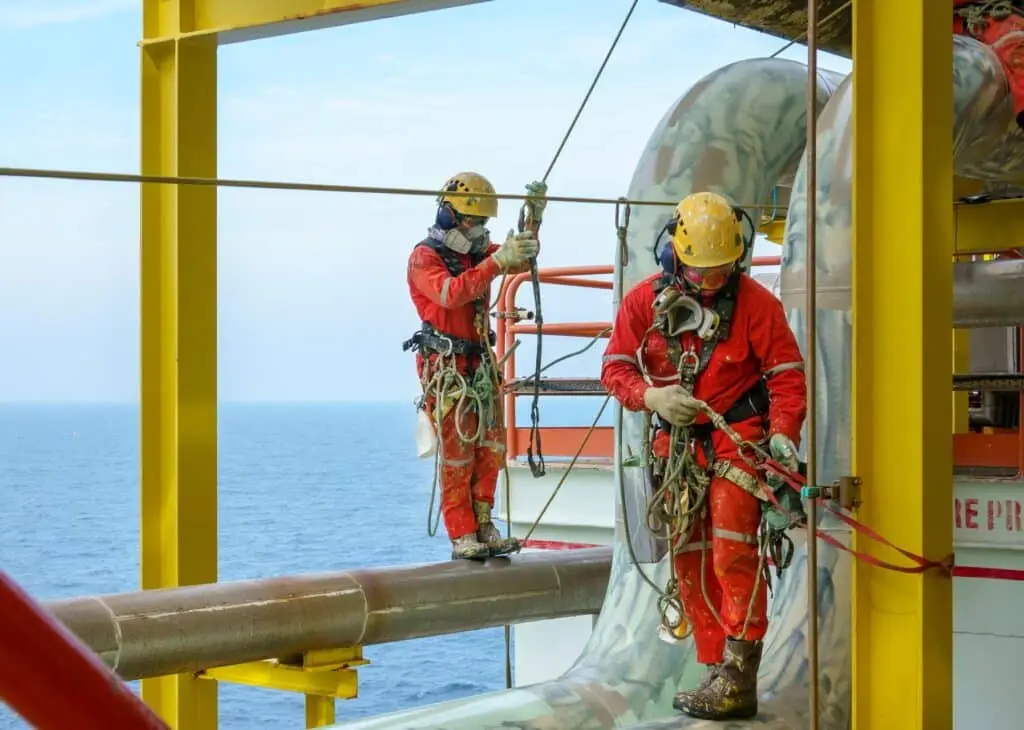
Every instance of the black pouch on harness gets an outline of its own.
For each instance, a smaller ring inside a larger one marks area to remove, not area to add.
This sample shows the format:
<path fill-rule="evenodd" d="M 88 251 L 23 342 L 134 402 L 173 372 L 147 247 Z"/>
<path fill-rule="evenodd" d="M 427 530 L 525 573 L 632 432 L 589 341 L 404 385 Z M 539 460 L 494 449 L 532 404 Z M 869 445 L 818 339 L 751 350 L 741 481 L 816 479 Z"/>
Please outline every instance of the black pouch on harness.
<path fill-rule="evenodd" d="M 425 355 L 432 354 L 473 356 L 479 356 L 484 354 L 486 350 L 483 343 L 467 339 L 450 336 L 440 332 L 427 322 L 423 322 L 420 330 L 416 332 L 402 344 L 403 351 L 420 351 Z M 496 333 L 491 329 L 488 334 L 488 345 L 493 346 L 496 342 Z"/>

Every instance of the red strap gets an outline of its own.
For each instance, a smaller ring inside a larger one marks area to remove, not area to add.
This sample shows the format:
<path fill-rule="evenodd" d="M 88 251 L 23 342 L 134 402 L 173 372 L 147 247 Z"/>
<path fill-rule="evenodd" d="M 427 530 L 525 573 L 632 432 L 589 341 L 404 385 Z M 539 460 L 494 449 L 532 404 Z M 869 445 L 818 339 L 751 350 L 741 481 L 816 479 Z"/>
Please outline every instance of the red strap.
<path fill-rule="evenodd" d="M 835 508 L 828 502 L 820 498 L 815 500 L 847 526 L 869 538 L 894 550 L 917 565 L 913 567 L 897 565 L 883 561 L 869 554 L 853 550 L 831 536 L 820 531 L 816 532 L 817 537 L 826 543 L 872 565 L 897 572 L 912 574 L 920 574 L 932 569 L 939 569 L 951 576 L 954 560 L 953 554 L 941 561 L 933 561 L 899 547 L 873 529 Z M 761 461 L 757 468 L 782 479 L 785 484 L 799 493 L 806 483 L 805 479 L 772 459 L 768 458 Z M 780 505 L 771 489 L 763 489 L 772 504 L 792 520 L 794 516 Z"/>

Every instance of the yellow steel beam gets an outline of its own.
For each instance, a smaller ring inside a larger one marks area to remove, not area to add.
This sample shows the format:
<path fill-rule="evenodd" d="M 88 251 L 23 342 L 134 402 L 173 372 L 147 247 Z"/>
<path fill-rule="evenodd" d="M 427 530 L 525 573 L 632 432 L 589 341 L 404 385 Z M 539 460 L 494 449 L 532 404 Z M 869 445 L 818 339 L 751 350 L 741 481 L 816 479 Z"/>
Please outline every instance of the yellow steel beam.
<path fill-rule="evenodd" d="M 161 24 L 162 32 L 153 32 L 147 25 L 142 44 L 168 43 L 181 36 L 198 37 L 210 36 L 221 44 L 233 43 L 386 18 L 473 4 L 489 0 L 167 0 L 162 16 L 176 17 L 176 10 L 170 6 L 180 6 L 184 11 L 177 15 L 181 20 L 180 28 L 173 29 L 160 18 L 153 18 L 154 27 Z"/>
<path fill-rule="evenodd" d="M 319 670 L 311 670 L 279 663 L 271 660 L 203 670 L 198 676 L 222 681 L 269 689 L 301 693 L 323 697 L 349 699 L 357 697 L 357 673 L 355 669 Z"/>
<path fill-rule="evenodd" d="M 213 187 L 144 184 L 141 193 L 141 583 L 144 590 L 217 581 L 217 192 Z M 141 168 L 142 174 L 216 177 L 216 45 L 206 38 L 142 48 L 141 55 Z M 142 697 L 176 730 L 214 730 L 217 725 L 217 691 L 215 682 L 200 682 L 188 674 L 142 681 Z M 151 37 L 176 33 L 190 0 L 143 0 L 144 28 Z"/>
<path fill-rule="evenodd" d="M 937 559 L 952 553 L 952 463 L 950 443 L 953 215 L 952 204 L 952 65 L 948 15 L 934 11 L 935 0 L 900 0 L 900 22 L 893 23 L 893 0 L 854 0 L 854 312 L 853 470 L 864 482 L 860 519 L 908 550 Z M 939 574 L 909 575 L 886 571 L 858 561 L 854 569 L 853 720 L 855 730 L 941 730 L 952 727 L 952 593 L 950 577 Z M 858 550 L 879 553 L 876 542 L 856 540 Z"/>
<path fill-rule="evenodd" d="M 972 203 L 958 203 L 955 208 L 955 252 L 960 254 L 971 253 L 986 253 L 1003 251 L 1007 249 L 1024 247 L 1024 199 L 998 199 L 990 202 Z"/>
<path fill-rule="evenodd" d="M 336 705 L 335 698 L 312 695 L 305 695 L 305 725 L 307 729 L 326 727 L 336 724 Z"/>
<path fill-rule="evenodd" d="M 336 720 L 335 699 L 353 699 L 358 696 L 358 677 L 355 668 L 369 663 L 363 656 L 361 647 L 342 648 L 309 652 L 293 661 L 261 661 L 232 666 L 207 669 L 200 673 L 200 677 L 264 688 L 305 693 L 306 728 L 318 728 L 333 725 Z"/>
<path fill-rule="evenodd" d="M 784 217 L 780 219 L 775 219 L 762 223 L 759 227 L 758 232 L 766 237 L 769 241 L 778 245 L 783 245 L 785 228 L 786 221 Z"/>

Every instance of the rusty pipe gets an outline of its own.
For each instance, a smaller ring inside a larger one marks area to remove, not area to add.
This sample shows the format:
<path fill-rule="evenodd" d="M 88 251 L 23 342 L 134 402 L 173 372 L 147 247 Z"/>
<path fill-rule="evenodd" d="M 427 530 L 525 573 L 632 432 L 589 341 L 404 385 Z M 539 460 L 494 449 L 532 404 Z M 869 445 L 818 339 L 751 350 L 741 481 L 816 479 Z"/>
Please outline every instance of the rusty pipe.
<path fill-rule="evenodd" d="M 806 342 L 805 346 L 807 401 L 806 479 L 808 484 L 816 484 L 818 459 L 817 432 L 817 242 L 817 101 L 818 81 L 817 48 L 818 0 L 807 0 L 807 56 L 808 76 L 806 106 L 806 140 L 807 200 L 806 243 L 807 247 L 806 288 Z M 806 522 L 807 544 L 806 557 L 808 610 L 807 615 L 806 648 L 808 659 L 810 730 L 819 729 L 819 694 L 818 549 L 816 537 L 818 529 L 817 502 L 809 499 L 806 503 Z"/>
<path fill-rule="evenodd" d="M 51 601 L 43 605 L 126 681 L 274 658 L 291 657 L 311 650 L 369 645 L 499 626 L 503 624 L 597 613 L 600 609 L 610 574 L 611 554 L 609 547 L 521 554 L 511 559 L 484 562 L 454 561 L 437 564 L 369 569 L 212 584 Z"/>

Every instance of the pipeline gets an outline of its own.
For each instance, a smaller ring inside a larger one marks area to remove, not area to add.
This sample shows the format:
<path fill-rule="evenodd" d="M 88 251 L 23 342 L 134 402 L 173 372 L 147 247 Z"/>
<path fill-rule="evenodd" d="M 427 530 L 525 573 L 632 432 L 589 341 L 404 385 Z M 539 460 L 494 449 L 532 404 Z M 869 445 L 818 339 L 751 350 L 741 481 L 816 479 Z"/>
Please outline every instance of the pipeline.
<path fill-rule="evenodd" d="M 585 727 L 591 730 L 712 727 L 680 716 L 670 707 L 673 692 L 693 686 L 702 674 L 689 644 L 669 645 L 656 638 L 659 619 L 654 594 L 639 571 L 646 571 L 656 584 L 663 584 L 668 572 L 665 545 L 648 537 L 642 523 L 650 487 L 642 470 L 622 468 L 622 458 L 641 449 L 643 418 L 618 409 L 616 458 L 620 496 L 611 579 L 601 613 L 584 653 L 562 677 L 535 685 L 339 725 L 350 730 L 407 729 L 466 730 L 486 728 L 529 730 L 544 727 Z M 672 106 L 654 130 L 634 175 L 628 196 L 677 201 L 694 190 L 715 190 L 736 201 L 765 199 L 775 185 L 793 183 L 782 264 L 782 292 L 790 321 L 806 352 L 805 217 L 807 197 L 804 166 L 807 68 L 802 64 L 777 58 L 734 62 L 706 76 Z M 851 322 L 850 299 L 850 84 L 835 73 L 817 73 L 818 120 L 817 269 L 817 457 L 819 482 L 826 483 L 847 473 L 850 449 L 849 403 Z M 957 170 L 961 174 L 988 180 L 1009 180 L 1024 173 L 1022 134 L 1013 127 L 1005 79 L 992 51 L 969 39 L 955 38 L 954 42 Z M 742 727 L 809 727 L 810 685 L 805 650 L 808 611 L 806 550 L 797 534 L 798 550 L 791 567 L 776 584 L 759 680 L 763 697 L 758 718 Z M 850 560 L 824 543 L 818 549 L 817 581 L 818 641 L 820 649 L 818 723 L 825 730 L 847 729 L 850 719 Z M 624 292 L 655 270 L 650 247 L 671 212 L 646 206 L 633 211 L 625 264 L 617 257 L 616 308 Z M 992 316 L 1020 323 L 1019 303 L 992 314 L 980 294 L 1002 270 L 985 266 L 958 267 L 959 326 L 974 326 Z M 819 524 L 841 540 L 849 536 L 831 518 Z M 640 566 L 630 563 L 630 546 L 640 558 Z"/>
<path fill-rule="evenodd" d="M 126 681 L 274 658 L 289 658 L 311 650 L 362 646 L 499 626 L 509 623 L 598 613 L 610 570 L 611 552 L 607 547 L 523 555 L 511 560 L 494 559 L 481 564 L 466 561 L 221 583 L 52 601 L 43 606 Z"/>

